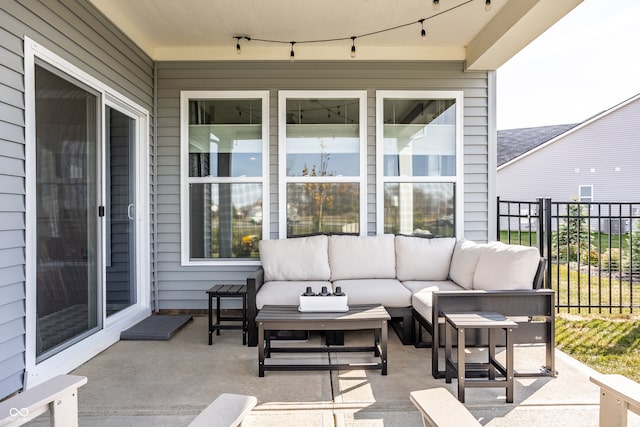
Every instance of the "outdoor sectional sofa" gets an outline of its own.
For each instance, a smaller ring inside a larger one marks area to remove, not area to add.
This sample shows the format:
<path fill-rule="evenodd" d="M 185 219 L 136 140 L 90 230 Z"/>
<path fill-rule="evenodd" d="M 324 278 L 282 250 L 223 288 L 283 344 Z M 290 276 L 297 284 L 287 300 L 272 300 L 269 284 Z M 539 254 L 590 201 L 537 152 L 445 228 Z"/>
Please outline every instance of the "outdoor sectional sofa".
<path fill-rule="evenodd" d="M 547 368 L 553 369 L 553 350 L 554 294 L 552 290 L 541 289 L 545 262 L 536 248 L 495 242 L 477 244 L 471 241 L 452 238 L 430 238 L 386 234 L 373 236 L 323 235 L 275 240 L 262 240 L 259 244 L 261 266 L 247 278 L 248 343 L 252 346 L 257 345 L 256 314 L 265 305 L 299 305 L 299 296 L 309 287 L 318 294 L 324 285 L 332 292 L 339 286 L 348 297 L 348 304 L 383 304 L 392 318 L 391 324 L 404 344 L 429 345 L 435 342 L 433 374 L 439 376 L 437 350 L 442 343 L 442 313 L 447 311 L 497 311 L 516 320 L 519 325 L 516 335 L 516 343 L 547 343 Z M 422 329 L 431 334 L 432 340 L 423 342 Z M 479 337 L 477 343 L 484 339 Z"/>

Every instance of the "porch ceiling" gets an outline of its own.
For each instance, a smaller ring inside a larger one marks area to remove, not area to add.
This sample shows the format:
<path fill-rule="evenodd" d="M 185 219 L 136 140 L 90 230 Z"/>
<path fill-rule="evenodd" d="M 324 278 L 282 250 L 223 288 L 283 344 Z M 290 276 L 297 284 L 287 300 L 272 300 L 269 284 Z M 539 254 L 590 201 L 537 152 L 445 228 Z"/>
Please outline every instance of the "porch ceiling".
<path fill-rule="evenodd" d="M 409 26 L 356 39 L 357 60 L 465 60 L 469 70 L 495 70 L 583 0 L 491 0 L 491 10 L 485 12 L 485 0 L 440 0 L 439 10 L 434 9 L 432 0 L 230 0 L 88 0 L 155 60 L 289 60 L 290 41 L 296 41 L 295 54 L 297 60 L 350 60 L 351 37 L 371 33 L 414 22 Z M 234 37 L 242 35 L 254 38 L 249 42 L 242 40 L 242 55 L 237 55 Z M 420 25 L 417 21 L 423 18 L 427 34 L 424 41 L 420 36 Z M 333 39 L 346 38 L 340 41 L 304 44 L 304 41 Z M 266 43 L 254 39 L 280 40 L 285 43 Z"/>

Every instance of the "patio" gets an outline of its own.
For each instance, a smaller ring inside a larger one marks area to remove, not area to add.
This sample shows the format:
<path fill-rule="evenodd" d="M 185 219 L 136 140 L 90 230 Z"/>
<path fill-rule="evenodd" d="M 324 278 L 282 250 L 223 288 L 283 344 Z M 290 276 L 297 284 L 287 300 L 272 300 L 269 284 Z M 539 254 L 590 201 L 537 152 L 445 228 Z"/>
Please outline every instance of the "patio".
<path fill-rule="evenodd" d="M 81 426 L 185 426 L 203 409 L 222 392 L 257 396 L 258 404 L 244 421 L 245 426 L 419 426 L 422 422 L 419 413 L 409 400 L 409 391 L 442 386 L 455 394 L 457 384 L 433 379 L 430 374 L 430 350 L 401 345 L 395 333 L 389 333 L 389 374 L 382 377 L 378 371 L 355 370 L 351 371 L 267 372 L 263 379 L 257 376 L 257 348 L 241 346 L 241 330 L 223 331 L 220 336 L 214 336 L 213 346 L 208 346 L 206 316 L 196 316 L 169 341 L 120 341 L 71 373 L 88 376 L 88 383 L 79 391 L 79 422 Z M 483 425 L 494 426 L 598 426 L 598 387 L 589 381 L 590 369 L 558 351 L 556 378 L 516 378 L 514 404 L 504 403 L 505 390 L 496 388 L 468 389 L 465 406 Z M 533 369 L 544 360 L 543 347 L 517 347 L 515 357 L 517 369 Z M 349 333 L 344 340 L 369 339 L 369 335 Z M 629 414 L 629 425 L 640 425 L 640 418 Z M 47 424 L 44 419 L 33 425 Z M 311 335 L 311 340 L 319 340 L 317 336 Z M 315 357 L 307 354 L 295 357 Z"/>

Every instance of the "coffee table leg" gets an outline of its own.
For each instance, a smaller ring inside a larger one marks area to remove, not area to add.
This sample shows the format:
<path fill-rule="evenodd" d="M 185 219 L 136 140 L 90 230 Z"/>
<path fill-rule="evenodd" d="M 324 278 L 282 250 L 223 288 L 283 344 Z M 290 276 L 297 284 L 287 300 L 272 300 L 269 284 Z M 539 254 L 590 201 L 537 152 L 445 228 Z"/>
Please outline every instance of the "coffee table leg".
<path fill-rule="evenodd" d="M 264 377 L 265 350 L 264 345 L 264 334 L 263 323 L 259 321 L 258 328 L 258 342 L 259 364 L 259 377 Z"/>
<path fill-rule="evenodd" d="M 445 320 L 445 381 L 447 384 L 452 382 L 451 381 L 453 369 L 453 361 L 451 357 L 452 349 L 452 327 L 448 320 Z M 438 356 L 436 352 L 434 357 Z"/>
<path fill-rule="evenodd" d="M 495 369 L 494 365 L 495 357 L 495 328 L 488 328 L 488 347 L 489 356 L 488 376 L 489 380 L 495 380 Z"/>
<path fill-rule="evenodd" d="M 381 356 L 380 354 L 382 365 L 382 375 L 387 375 L 387 346 L 388 336 L 387 321 L 383 319 L 382 323 L 381 334 Z"/>
<path fill-rule="evenodd" d="M 458 328 L 458 345 L 457 350 L 458 360 L 457 362 L 458 366 L 457 370 L 458 378 L 458 399 L 461 403 L 465 403 L 465 378 L 466 374 L 465 359 L 465 328 Z"/>
<path fill-rule="evenodd" d="M 380 355 L 378 344 L 380 343 L 380 339 L 381 329 L 374 329 L 374 341 L 373 345 L 374 353 L 374 357 L 379 357 Z"/>
<path fill-rule="evenodd" d="M 506 403 L 512 403 L 514 398 L 514 357 L 513 338 L 512 333 L 513 329 L 509 328 L 506 328 L 506 362 L 507 388 L 507 392 Z"/>
<path fill-rule="evenodd" d="M 212 326 L 213 328 L 212 321 L 212 296 L 208 294 L 208 300 L 209 298 L 208 305 L 208 344 L 212 346 Z"/>

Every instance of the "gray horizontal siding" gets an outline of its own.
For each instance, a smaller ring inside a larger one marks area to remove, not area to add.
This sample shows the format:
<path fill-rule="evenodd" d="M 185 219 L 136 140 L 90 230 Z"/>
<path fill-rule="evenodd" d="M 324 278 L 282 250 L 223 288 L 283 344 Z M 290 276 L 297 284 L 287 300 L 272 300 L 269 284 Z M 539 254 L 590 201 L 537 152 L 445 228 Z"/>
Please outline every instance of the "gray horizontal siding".
<path fill-rule="evenodd" d="M 625 201 L 630 202 L 640 202 L 640 187 L 637 183 L 640 176 L 640 164 L 638 160 L 638 150 L 640 142 L 640 98 L 615 110 L 580 128 L 561 137 L 556 141 L 535 152 L 529 154 L 498 171 L 497 176 L 497 195 L 504 200 L 533 200 L 537 197 L 549 197 L 558 201 L 569 201 L 577 197 L 579 185 L 593 185 L 594 201 L 599 202 Z M 535 180 L 531 180 L 531 176 L 535 176 Z M 619 173 L 614 169 L 620 168 Z"/>
<path fill-rule="evenodd" d="M 121 33 L 86 0 L 35 1 L 4 0 L 0 3 L 0 235 L 0 399 L 22 388 L 25 365 L 25 245 L 25 170 L 26 166 L 25 149 L 24 36 L 30 38 L 149 110 L 153 111 L 153 61 Z"/>
<path fill-rule="evenodd" d="M 465 233 L 468 238 L 482 241 L 488 238 L 488 137 L 488 83 L 487 72 L 464 72 L 462 62 L 294 62 L 203 62 L 158 62 L 158 188 L 158 282 L 160 309 L 204 309 L 207 303 L 204 291 L 214 283 L 244 282 L 247 275 L 255 267 L 184 267 L 180 265 L 180 190 L 179 143 L 180 135 L 179 98 L 181 90 L 270 90 L 270 162 L 269 175 L 271 199 L 270 204 L 270 225 L 271 237 L 278 237 L 278 157 L 277 94 L 281 90 L 367 90 L 367 229 L 369 234 L 375 233 L 376 223 L 375 136 L 376 90 L 462 90 L 464 94 L 464 161 L 466 166 L 464 177 Z"/>

